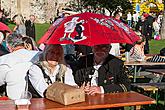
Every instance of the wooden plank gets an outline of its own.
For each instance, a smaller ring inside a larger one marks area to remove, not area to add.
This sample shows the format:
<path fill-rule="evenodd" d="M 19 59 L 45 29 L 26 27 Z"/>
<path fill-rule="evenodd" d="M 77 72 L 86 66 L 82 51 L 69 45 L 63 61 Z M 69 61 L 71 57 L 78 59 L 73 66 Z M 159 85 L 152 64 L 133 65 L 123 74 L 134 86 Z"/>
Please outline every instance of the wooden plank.
<path fill-rule="evenodd" d="M 165 75 L 165 69 L 146 69 L 145 71 L 151 72 L 163 75 Z"/>
<path fill-rule="evenodd" d="M 32 99 L 32 104 L 30 106 L 30 110 L 35 110 L 39 109 L 42 110 L 46 109 L 51 110 L 66 110 L 89 109 L 109 108 L 117 107 L 128 106 L 137 106 L 141 105 L 152 104 L 156 103 L 154 99 L 151 98 L 135 92 L 128 92 L 124 93 L 119 93 L 103 94 L 99 94 L 92 96 L 86 96 L 86 101 L 84 102 L 71 105 L 65 106 L 61 104 L 42 98 L 38 99 Z"/>

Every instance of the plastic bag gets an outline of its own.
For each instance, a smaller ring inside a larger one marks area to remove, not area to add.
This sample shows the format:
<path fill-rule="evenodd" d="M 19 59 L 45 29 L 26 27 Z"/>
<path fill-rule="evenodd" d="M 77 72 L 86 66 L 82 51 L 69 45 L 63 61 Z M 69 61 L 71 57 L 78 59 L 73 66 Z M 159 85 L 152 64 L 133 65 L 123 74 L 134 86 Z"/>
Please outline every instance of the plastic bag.
<path fill-rule="evenodd" d="M 154 35 L 154 39 L 156 40 L 160 40 L 161 39 L 160 35 Z"/>

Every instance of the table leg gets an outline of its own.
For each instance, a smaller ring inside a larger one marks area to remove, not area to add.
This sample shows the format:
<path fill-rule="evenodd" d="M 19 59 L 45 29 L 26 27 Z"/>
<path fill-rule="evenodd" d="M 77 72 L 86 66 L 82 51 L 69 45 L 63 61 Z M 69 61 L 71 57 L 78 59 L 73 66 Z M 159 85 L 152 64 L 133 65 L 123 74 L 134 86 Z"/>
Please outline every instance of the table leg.
<path fill-rule="evenodd" d="M 134 65 L 134 77 L 133 82 L 136 82 L 136 76 L 137 72 L 135 71 L 137 71 L 137 67 L 138 66 Z"/>
<path fill-rule="evenodd" d="M 135 110 L 140 110 L 141 108 L 140 104 L 139 106 L 136 106 Z"/>

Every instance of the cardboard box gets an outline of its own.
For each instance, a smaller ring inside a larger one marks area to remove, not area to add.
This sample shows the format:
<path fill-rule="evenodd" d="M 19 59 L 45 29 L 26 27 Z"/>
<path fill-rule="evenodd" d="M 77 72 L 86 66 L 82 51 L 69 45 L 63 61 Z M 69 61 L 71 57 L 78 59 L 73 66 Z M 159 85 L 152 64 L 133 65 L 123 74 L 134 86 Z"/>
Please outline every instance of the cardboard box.
<path fill-rule="evenodd" d="M 54 83 L 50 86 L 48 88 L 46 92 L 46 98 L 50 99 L 50 100 L 58 102 L 62 104 L 67 105 L 76 103 L 85 101 L 85 94 L 83 90 L 69 85 L 62 83 L 56 82 Z"/>

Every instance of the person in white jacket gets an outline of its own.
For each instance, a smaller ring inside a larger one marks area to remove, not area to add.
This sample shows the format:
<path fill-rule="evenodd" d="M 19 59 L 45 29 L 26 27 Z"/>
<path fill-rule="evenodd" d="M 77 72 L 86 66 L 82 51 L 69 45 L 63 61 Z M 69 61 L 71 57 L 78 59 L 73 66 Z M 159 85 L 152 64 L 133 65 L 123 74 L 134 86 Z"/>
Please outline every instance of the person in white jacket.
<path fill-rule="evenodd" d="M 31 61 L 34 62 L 32 61 L 38 60 L 38 56 L 39 52 L 37 51 L 27 50 L 25 47 L 24 43 L 22 39 L 22 35 L 13 33 L 8 36 L 6 41 L 11 53 L 4 55 L 0 57 L 0 86 L 4 84 L 8 85 L 6 87 L 7 96 L 11 99 L 19 99 L 24 91 L 25 90 L 25 86 L 26 82 L 25 77 L 28 70 L 32 64 Z"/>

